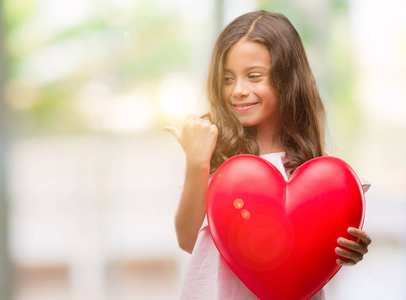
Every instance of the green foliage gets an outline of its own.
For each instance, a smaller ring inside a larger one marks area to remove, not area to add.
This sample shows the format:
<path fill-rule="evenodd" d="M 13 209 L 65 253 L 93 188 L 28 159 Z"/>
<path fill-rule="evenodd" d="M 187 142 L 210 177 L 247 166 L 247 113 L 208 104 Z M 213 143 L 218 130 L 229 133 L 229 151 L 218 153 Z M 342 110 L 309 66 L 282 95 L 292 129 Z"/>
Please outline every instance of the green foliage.
<path fill-rule="evenodd" d="M 35 90 L 38 99 L 30 106 L 12 105 L 20 100 L 11 96 L 8 100 L 16 119 L 22 121 L 21 127 L 27 134 L 32 133 L 40 134 L 45 132 L 68 133 L 88 132 L 92 130 L 86 122 L 86 118 L 75 104 L 78 93 L 90 82 L 97 80 L 101 77 L 107 77 L 113 79 L 101 82 L 118 95 L 145 83 L 159 81 L 165 74 L 183 69 L 190 59 L 188 41 L 181 29 L 183 25 L 176 12 L 164 11 L 153 5 L 142 1 L 131 9 L 118 7 L 111 2 L 109 7 L 93 7 L 86 19 L 77 24 L 59 29 L 46 28 L 45 32 L 38 34 L 37 1 L 7 0 L 5 4 L 6 26 L 6 40 L 8 60 L 8 81 L 19 89 L 26 89 L 26 83 Z M 44 66 L 55 69 L 54 76 L 48 79 L 40 74 Z M 68 71 L 57 73 L 65 58 L 69 65 Z M 58 57 L 46 57 L 49 52 Z M 24 124 L 28 119 L 30 124 Z"/>
<path fill-rule="evenodd" d="M 11 31 L 16 28 L 22 25 L 24 23 L 20 20 L 28 20 L 32 15 L 35 10 L 36 6 L 36 1 L 16 0 L 3 0 L 3 13 L 5 17 L 5 21 L 7 28 L 7 30 Z"/>

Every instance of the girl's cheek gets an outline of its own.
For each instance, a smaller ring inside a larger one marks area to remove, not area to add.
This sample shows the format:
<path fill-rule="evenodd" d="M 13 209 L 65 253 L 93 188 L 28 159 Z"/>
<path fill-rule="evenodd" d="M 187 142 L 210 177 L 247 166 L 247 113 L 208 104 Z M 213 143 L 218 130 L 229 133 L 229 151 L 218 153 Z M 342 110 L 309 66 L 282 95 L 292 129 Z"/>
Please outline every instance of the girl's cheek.
<path fill-rule="evenodd" d="M 223 100 L 226 102 L 230 101 L 229 100 L 230 94 L 227 89 L 224 89 L 222 93 Z"/>

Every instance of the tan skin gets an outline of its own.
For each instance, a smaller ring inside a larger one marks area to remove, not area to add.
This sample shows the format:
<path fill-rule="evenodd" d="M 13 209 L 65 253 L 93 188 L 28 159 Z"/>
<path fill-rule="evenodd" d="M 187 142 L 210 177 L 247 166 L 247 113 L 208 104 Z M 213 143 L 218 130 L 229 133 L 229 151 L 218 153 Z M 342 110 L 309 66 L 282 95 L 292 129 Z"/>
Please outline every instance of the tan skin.
<path fill-rule="evenodd" d="M 216 126 L 209 121 L 198 118 L 192 114 L 187 117 L 181 132 L 177 127 L 167 126 L 164 130 L 172 133 L 182 147 L 186 155 L 186 175 L 182 193 L 177 211 L 175 217 L 175 227 L 179 246 L 185 251 L 191 253 L 193 250 L 197 237 L 198 232 L 203 222 L 206 212 L 206 197 L 207 193 L 210 167 L 210 160 L 217 140 L 218 130 Z"/>
<path fill-rule="evenodd" d="M 271 63 L 271 58 L 267 49 L 260 44 L 240 39 L 229 51 L 224 62 L 225 73 L 223 93 L 223 98 L 231 104 L 237 117 L 244 126 L 256 126 L 257 132 L 257 141 L 261 154 L 285 151 L 278 135 L 280 123 L 276 109 L 277 98 L 268 78 L 269 70 Z M 175 226 L 179 245 L 183 250 L 192 253 L 196 241 L 198 232 L 203 222 L 206 212 L 206 198 L 208 185 L 210 165 L 210 159 L 214 150 L 218 134 L 218 128 L 208 120 L 199 118 L 194 115 L 188 115 L 182 130 L 172 126 L 168 126 L 163 129 L 170 132 L 177 140 L 184 150 L 186 157 L 186 173 L 184 187 L 175 217 Z M 342 237 L 337 240 L 338 245 L 334 251 L 341 257 L 335 263 L 344 266 L 354 265 L 363 259 L 363 255 L 368 252 L 368 246 L 371 242 L 370 237 L 362 230 L 350 227 L 348 233 L 358 239 L 356 241 L 348 240 Z"/>

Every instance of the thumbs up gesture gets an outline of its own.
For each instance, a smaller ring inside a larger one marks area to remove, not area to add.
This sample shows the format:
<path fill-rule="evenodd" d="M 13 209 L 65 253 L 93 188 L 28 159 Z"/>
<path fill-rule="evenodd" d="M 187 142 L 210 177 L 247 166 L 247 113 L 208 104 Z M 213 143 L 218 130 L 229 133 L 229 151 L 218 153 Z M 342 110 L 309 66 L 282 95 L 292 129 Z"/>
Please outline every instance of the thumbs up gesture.
<path fill-rule="evenodd" d="M 218 128 L 207 119 L 202 119 L 197 117 L 193 114 L 189 114 L 187 117 L 182 129 L 182 131 L 173 126 L 166 126 L 164 130 L 171 133 L 182 147 L 186 155 L 187 164 L 191 166 L 199 166 L 210 167 L 210 160 L 216 144 L 218 133 Z"/>

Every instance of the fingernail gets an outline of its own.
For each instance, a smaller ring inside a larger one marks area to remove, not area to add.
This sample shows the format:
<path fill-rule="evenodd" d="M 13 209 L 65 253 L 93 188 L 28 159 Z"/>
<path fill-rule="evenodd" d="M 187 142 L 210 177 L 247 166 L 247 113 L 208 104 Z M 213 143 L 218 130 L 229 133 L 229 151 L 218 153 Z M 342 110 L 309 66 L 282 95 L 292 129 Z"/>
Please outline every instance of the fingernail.
<path fill-rule="evenodd" d="M 352 234 L 353 233 L 355 232 L 355 229 L 351 227 L 348 229 L 348 232 Z"/>
<path fill-rule="evenodd" d="M 336 262 L 339 266 L 340 265 L 342 264 L 342 261 L 339 259 L 337 259 Z"/>
<path fill-rule="evenodd" d="M 342 244 L 346 241 L 342 238 L 339 238 L 338 241 L 338 243 Z"/>
<path fill-rule="evenodd" d="M 342 253 L 342 249 L 338 247 L 336 247 L 336 253 Z"/>

